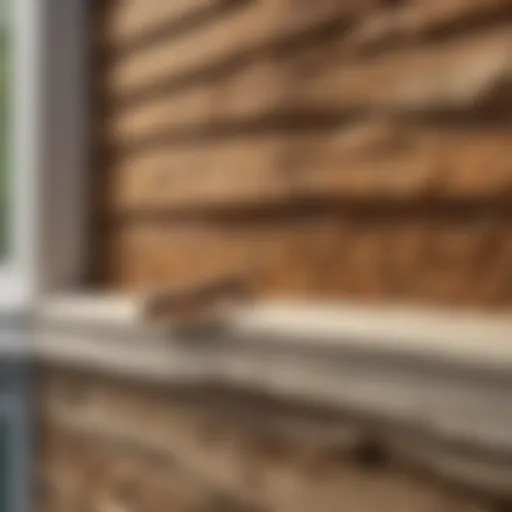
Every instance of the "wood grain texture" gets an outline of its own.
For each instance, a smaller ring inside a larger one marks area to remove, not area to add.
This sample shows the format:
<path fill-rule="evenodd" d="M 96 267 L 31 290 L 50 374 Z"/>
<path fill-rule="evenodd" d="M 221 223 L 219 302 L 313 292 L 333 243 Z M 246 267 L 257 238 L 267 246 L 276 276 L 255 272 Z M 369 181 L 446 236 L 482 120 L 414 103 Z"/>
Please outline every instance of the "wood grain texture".
<path fill-rule="evenodd" d="M 508 270 L 512 188 L 510 153 L 512 138 L 512 1 L 442 0 L 409 2 L 309 0 L 195 0 L 193 4 L 176 3 L 155 14 L 156 0 L 143 5 L 125 0 L 105 12 L 98 51 L 103 50 L 95 91 L 103 108 L 94 123 L 98 159 L 94 170 L 99 189 L 96 210 L 99 249 L 96 260 L 102 283 L 119 289 L 147 288 L 157 284 L 181 285 L 242 269 L 250 274 L 262 296 L 429 302 L 492 307 L 511 304 Z"/>
<path fill-rule="evenodd" d="M 125 55 L 107 68 L 102 81 L 106 91 L 118 95 L 131 94 L 162 82 L 169 82 L 185 73 L 203 70 L 213 65 L 238 59 L 240 64 L 247 59 L 264 58 L 298 47 L 299 51 L 308 45 L 309 38 L 336 40 L 336 46 L 342 55 L 357 57 L 359 53 L 374 49 L 378 45 L 415 43 L 415 39 L 459 30 L 459 25 L 477 25 L 478 17 L 482 20 L 500 21 L 500 17 L 510 14 L 511 6 L 509 0 L 494 0 L 478 5 L 472 0 L 407 3 L 397 7 L 385 7 L 377 0 L 338 3 L 332 0 L 323 0 L 319 2 L 293 0 L 283 3 L 272 0 L 255 0 L 214 19 L 199 30 L 175 39 L 170 28 L 167 40 L 162 37 L 159 43 Z M 121 13 L 141 11 L 139 15 L 143 33 L 146 8 L 142 8 L 134 1 L 118 9 Z M 157 10 L 149 3 L 147 9 L 154 17 Z M 108 22 L 104 33 L 115 32 L 115 27 L 109 30 Z M 160 24 L 167 18 L 164 10 L 160 18 Z"/>
<path fill-rule="evenodd" d="M 149 389 L 130 384 L 114 384 L 99 378 L 79 378 L 48 370 L 41 379 L 38 388 L 43 406 L 38 417 L 43 430 L 39 471 L 40 484 L 45 496 L 43 511 L 49 512 L 90 507 L 101 512 L 115 510 L 226 512 L 244 511 L 278 512 L 318 510 L 322 512 L 338 512 L 340 502 L 348 512 L 408 510 L 413 503 L 415 510 L 427 512 L 470 512 L 487 509 L 492 500 L 486 496 L 475 496 L 420 474 L 392 459 L 386 451 L 365 457 L 365 449 L 355 432 L 363 433 L 348 419 L 336 418 L 293 407 L 277 407 L 270 402 L 249 396 L 227 397 L 211 392 L 179 396 L 161 389 Z M 338 438 L 288 434 L 289 428 L 276 428 L 275 420 L 288 417 L 292 423 L 302 420 L 314 430 L 317 425 L 338 426 Z M 253 423 L 243 419 L 248 410 Z M 71 421 L 75 414 L 82 422 Z"/>
<path fill-rule="evenodd" d="M 118 94 L 128 94 L 181 74 L 208 65 L 216 59 L 220 59 L 241 48 L 249 48 L 269 40 L 281 33 L 282 26 L 280 22 L 287 11 L 286 6 L 273 0 L 258 1 L 252 8 L 247 8 L 209 24 L 197 34 L 175 41 L 165 42 L 143 52 L 137 52 L 108 67 L 105 71 L 103 81 L 108 92 Z"/>
<path fill-rule="evenodd" d="M 224 0 L 175 0 L 171 2 L 163 0 L 146 0 L 142 2 L 135 0 L 113 0 L 106 6 L 101 6 L 106 15 L 100 31 L 96 35 L 99 42 L 107 48 L 113 46 L 117 47 L 142 36 L 160 26 L 164 20 L 171 23 L 182 19 L 196 10 L 207 9 L 215 4 L 220 4 Z"/>
<path fill-rule="evenodd" d="M 104 210 L 113 215 L 141 212 L 203 209 L 208 207 L 228 209 L 243 206 L 263 206 L 296 200 L 313 199 L 337 202 L 348 201 L 398 201 L 402 203 L 412 203 L 428 198 L 446 201 L 469 201 L 504 200 L 512 197 L 512 167 L 508 157 L 512 141 L 512 132 L 507 128 L 491 128 L 479 127 L 469 130 L 459 127 L 437 129 L 433 127 L 412 127 L 384 120 L 372 123 L 364 122 L 325 134 L 317 133 L 265 134 L 254 139 L 240 134 L 229 140 L 211 140 L 167 150 L 160 147 L 148 152 L 111 161 L 109 171 L 110 192 Z"/>
<path fill-rule="evenodd" d="M 315 299 L 350 297 L 357 301 L 389 299 L 400 302 L 459 304 L 500 307 L 512 303 L 512 279 L 509 262 L 512 257 L 512 239 L 510 235 L 510 220 L 481 217 L 470 219 L 429 218 L 404 212 L 399 218 L 386 216 L 325 216 L 312 219 L 270 220 L 263 222 L 224 222 L 160 224 L 142 223 L 114 230 L 109 236 L 107 272 L 114 286 L 132 290 L 164 285 L 180 286 L 203 279 L 207 281 L 231 271 L 245 272 L 249 283 L 259 296 L 290 297 L 303 297 Z"/>
<path fill-rule="evenodd" d="M 512 74 L 512 37 L 508 28 L 431 45 L 425 48 L 404 47 L 398 51 L 368 60 L 345 62 L 334 55 L 332 45 L 317 45 L 282 59 L 267 59 L 254 63 L 211 83 L 199 83 L 174 94 L 158 95 L 130 108 L 122 109 L 105 120 L 105 136 L 108 143 L 117 146 L 129 145 L 145 138 L 158 137 L 164 132 L 173 133 L 192 126 L 198 130 L 207 123 L 224 122 L 250 122 L 254 117 L 298 109 L 312 114 L 330 112 L 333 118 L 337 113 L 340 118 L 339 124 L 343 124 L 343 114 L 380 110 L 403 115 L 436 109 L 473 110 L 495 98 L 497 89 L 509 82 Z M 316 129 L 313 118 L 310 122 L 312 130 Z"/>

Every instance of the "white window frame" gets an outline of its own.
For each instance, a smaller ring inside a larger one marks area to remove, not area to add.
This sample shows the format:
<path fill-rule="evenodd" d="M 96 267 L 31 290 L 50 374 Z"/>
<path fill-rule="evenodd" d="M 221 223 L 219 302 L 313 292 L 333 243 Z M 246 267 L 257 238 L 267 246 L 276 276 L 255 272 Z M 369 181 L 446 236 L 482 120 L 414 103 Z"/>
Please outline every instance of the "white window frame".
<path fill-rule="evenodd" d="M 7 250 L 4 260 L 0 261 L 0 314 L 29 309 L 39 297 L 57 287 L 66 289 L 82 271 L 76 267 L 84 252 L 81 244 L 84 239 L 82 222 L 84 218 L 82 181 L 86 168 L 85 150 L 87 69 L 86 62 L 85 23 L 88 5 L 86 0 L 13 0 L 10 6 L 13 26 L 11 91 L 12 97 L 10 120 L 13 136 L 10 148 L 10 202 L 7 214 Z"/>
<path fill-rule="evenodd" d="M 79 267 L 84 252 L 82 244 L 85 240 L 83 222 L 85 218 L 83 180 L 86 168 L 86 111 L 87 79 L 85 27 L 88 4 L 86 0 L 12 0 L 13 39 L 11 48 L 13 53 L 12 104 L 10 115 L 13 139 L 10 149 L 10 202 L 7 214 L 7 253 L 4 261 L 0 261 L 0 314 L 29 309 L 46 293 L 76 285 L 83 268 Z"/>
<path fill-rule="evenodd" d="M 11 33 L 10 46 L 11 56 L 9 61 L 11 76 L 9 87 L 11 98 L 9 113 L 9 127 L 12 131 L 11 143 L 7 149 L 9 156 L 9 202 L 5 220 L 7 224 L 6 230 L 7 242 L 6 253 L 0 263 L 0 308 L 2 312 L 20 308 L 27 303 L 34 283 L 33 266 L 35 231 L 35 223 L 37 162 L 40 155 L 38 138 L 39 134 L 40 102 L 38 96 L 40 83 L 38 59 L 41 34 L 39 21 L 41 4 L 28 0 L 16 0 L 8 4 Z"/>

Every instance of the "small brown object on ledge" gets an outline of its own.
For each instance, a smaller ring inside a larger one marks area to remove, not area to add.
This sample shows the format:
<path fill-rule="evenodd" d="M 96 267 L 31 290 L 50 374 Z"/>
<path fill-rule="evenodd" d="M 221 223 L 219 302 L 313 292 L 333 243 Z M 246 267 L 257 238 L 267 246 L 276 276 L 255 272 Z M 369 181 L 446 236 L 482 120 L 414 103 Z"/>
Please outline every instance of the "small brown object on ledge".
<path fill-rule="evenodd" d="M 146 302 L 143 315 L 150 320 L 174 319 L 178 322 L 192 322 L 212 317 L 212 313 L 218 311 L 219 307 L 248 300 L 251 294 L 246 281 L 240 277 L 234 276 L 226 276 L 201 282 L 181 288 L 170 287 L 151 293 Z"/>

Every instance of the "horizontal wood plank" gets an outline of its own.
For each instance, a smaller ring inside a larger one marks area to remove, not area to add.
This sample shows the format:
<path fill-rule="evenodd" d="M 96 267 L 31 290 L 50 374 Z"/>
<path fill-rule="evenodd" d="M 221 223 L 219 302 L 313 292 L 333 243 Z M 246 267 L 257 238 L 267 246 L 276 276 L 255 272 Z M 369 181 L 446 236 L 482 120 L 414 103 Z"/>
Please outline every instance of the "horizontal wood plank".
<path fill-rule="evenodd" d="M 186 89 L 176 94 L 161 95 L 148 99 L 140 104 L 114 111 L 102 119 L 102 137 L 106 144 L 121 148 L 125 144 L 129 144 L 173 131 L 203 126 L 207 123 L 233 119 L 243 120 L 244 117 L 258 115 L 273 111 L 286 104 L 286 92 L 288 88 L 285 74 L 276 63 L 263 62 L 249 67 L 242 72 L 214 83 L 203 83 Z"/>
<path fill-rule="evenodd" d="M 156 9 L 157 0 L 148 3 L 118 2 L 105 13 L 99 36 L 104 56 L 95 79 L 103 110 L 94 127 L 101 151 L 102 212 L 95 212 L 107 225 L 101 242 L 105 260 L 100 263 L 107 282 L 117 288 L 137 289 L 160 284 L 181 284 L 246 268 L 257 291 L 264 296 L 441 302 L 495 307 L 512 303 L 509 266 L 512 250 L 510 201 L 512 194 L 511 142 L 512 0 L 443 0 L 410 2 L 303 0 L 196 0 Z"/>
<path fill-rule="evenodd" d="M 442 41 L 419 49 L 406 47 L 402 50 L 376 59 L 339 66 L 334 63 L 325 63 L 311 75 L 304 74 L 297 86 L 303 93 L 297 93 L 298 98 L 329 108 L 381 108 L 405 110 L 421 110 L 447 108 L 469 108 L 490 93 L 494 92 L 494 87 L 508 80 L 512 72 L 512 33 L 507 26 L 504 30 L 491 30 L 486 33 L 446 42 Z"/>
<path fill-rule="evenodd" d="M 311 30 L 321 31 L 324 23 L 333 31 L 338 24 L 341 32 L 355 12 L 363 13 L 367 5 L 376 4 L 376 0 L 353 1 L 340 3 L 331 1 L 310 3 L 300 8 L 298 1 L 291 4 L 284 3 L 273 0 L 259 0 L 244 8 L 218 19 L 186 37 L 175 40 L 171 38 L 143 51 L 139 51 L 113 62 L 104 69 L 101 78 L 102 86 L 107 93 L 130 97 L 146 90 L 150 91 L 164 82 L 169 82 L 185 73 L 199 71 L 225 61 L 242 60 L 270 52 L 277 41 L 290 45 L 289 39 L 298 40 Z"/>
<path fill-rule="evenodd" d="M 371 215 L 328 215 L 287 219 L 270 218 L 264 221 L 169 222 L 145 222 L 118 227 L 109 235 L 106 247 L 108 280 L 112 286 L 125 289 L 138 290 L 166 284 L 181 285 L 235 272 L 244 274 L 258 296 L 288 298 L 379 300 L 385 298 L 401 302 L 420 301 L 445 304 L 496 306 L 512 304 L 512 294 L 510 262 L 512 255 L 511 217 L 489 217 L 486 213 L 472 217 L 432 216 L 404 212 L 399 215 L 384 212 Z"/>
<path fill-rule="evenodd" d="M 341 125 L 344 117 L 382 110 L 394 113 L 411 114 L 435 109 L 472 110 L 495 99 L 497 87 L 505 88 L 512 75 L 512 33 L 508 29 L 446 43 L 445 42 L 419 49 L 410 48 L 366 62 L 343 64 L 322 55 L 321 47 L 312 53 L 304 53 L 283 62 L 266 61 L 249 67 L 218 82 L 202 84 L 186 89 L 180 93 L 158 96 L 139 105 L 125 108 L 104 118 L 103 135 L 106 144 L 120 149 L 167 136 L 178 136 L 187 130 L 199 131 L 209 123 L 250 123 L 254 118 L 277 115 L 281 112 L 296 113 L 308 113 L 311 118 L 328 113 L 332 119 L 339 115 Z M 311 129 L 315 128 L 312 118 Z"/>
<path fill-rule="evenodd" d="M 501 18 L 512 15 L 512 5 L 509 0 L 492 0 L 478 4 L 471 0 L 460 0 L 456 2 L 420 2 L 393 8 L 381 8 L 376 0 L 342 3 L 328 1 L 305 3 L 297 1 L 289 4 L 283 4 L 274 0 L 259 0 L 212 21 L 197 31 L 176 40 L 170 33 L 167 42 L 163 36 L 157 43 L 130 53 L 124 52 L 104 69 L 100 82 L 105 93 L 128 98 L 158 89 L 162 89 L 188 74 L 198 74 L 212 67 L 238 68 L 251 61 L 301 53 L 310 47 L 325 54 L 322 41 L 331 41 L 334 53 L 349 60 L 363 56 L 367 51 L 380 53 L 400 46 L 417 45 L 424 37 L 449 35 L 450 29 L 457 31 L 484 21 L 500 22 Z"/>
<path fill-rule="evenodd" d="M 427 198 L 470 201 L 509 198 L 512 194 L 512 171 L 509 160 L 512 137 L 507 128 L 465 130 L 460 128 L 419 128 L 383 122 L 368 122 L 328 134 L 300 134 L 278 137 L 272 134 L 253 139 L 247 138 L 153 151 L 114 162 L 108 169 L 109 190 L 104 208 L 109 212 L 116 215 L 146 211 L 172 211 L 177 209 L 230 208 L 244 206 L 261 206 L 308 198 L 338 201 L 375 201 L 386 200 L 413 202 Z"/>

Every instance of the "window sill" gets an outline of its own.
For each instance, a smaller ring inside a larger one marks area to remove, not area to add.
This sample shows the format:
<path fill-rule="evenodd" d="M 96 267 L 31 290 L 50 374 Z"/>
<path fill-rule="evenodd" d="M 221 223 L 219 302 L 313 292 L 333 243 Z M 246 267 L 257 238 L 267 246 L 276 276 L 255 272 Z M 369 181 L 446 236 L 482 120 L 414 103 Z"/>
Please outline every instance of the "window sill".
<path fill-rule="evenodd" d="M 506 316 L 451 315 L 446 313 L 299 304 L 273 303 L 227 311 L 225 330 L 188 339 L 180 337 L 172 324 L 153 325 L 144 320 L 144 303 L 137 297 L 64 296 L 45 301 L 36 314 L 36 356 L 42 364 L 66 366 L 169 385 L 214 385 L 260 392 L 302 404 L 333 408 L 378 420 L 384 436 L 387 430 L 396 445 L 397 431 L 413 432 L 427 443 L 433 442 L 440 454 L 436 460 L 451 459 L 443 468 L 463 478 L 469 464 L 473 480 L 483 462 L 481 475 L 498 487 L 512 475 L 512 465 L 504 462 L 503 454 L 512 454 L 512 411 L 509 404 L 512 387 L 512 324 Z M 419 450 L 418 457 L 433 458 L 433 450 Z M 407 449 L 422 446 L 422 440 Z"/>
<path fill-rule="evenodd" d="M 183 340 L 170 324 L 151 325 L 143 319 L 143 303 L 136 297 L 68 297 L 49 299 L 38 309 L 36 317 L 36 353 L 41 359 L 89 367 L 155 380 L 171 381 L 218 381 L 227 385 L 244 386 L 337 406 L 352 404 L 359 409 L 394 415 L 436 414 L 440 411 L 478 411 L 490 408 L 505 413 L 512 384 L 512 323 L 504 316 L 455 315 L 387 309 L 377 309 L 278 303 L 227 311 L 225 329 Z M 506 437 L 512 448 L 512 428 Z"/>
<path fill-rule="evenodd" d="M 357 353 L 376 356 L 408 358 L 425 362 L 449 364 L 487 371 L 508 371 L 512 369 L 512 317 L 506 314 L 454 313 L 444 311 L 383 307 L 356 307 L 344 304 L 326 304 L 299 302 L 271 302 L 258 305 L 226 309 L 223 313 L 223 330 L 205 334 L 209 345 L 236 341 L 237 346 L 248 346 L 285 351 L 308 351 L 312 355 Z M 36 309 L 36 323 L 44 332 L 55 331 L 82 334 L 93 332 L 99 336 L 120 334 L 127 335 L 126 339 L 137 338 L 142 334 L 148 335 L 148 341 L 157 341 L 172 345 L 179 337 L 172 322 L 151 323 L 144 316 L 145 302 L 142 296 L 96 294 L 80 294 L 46 298 Z"/>

